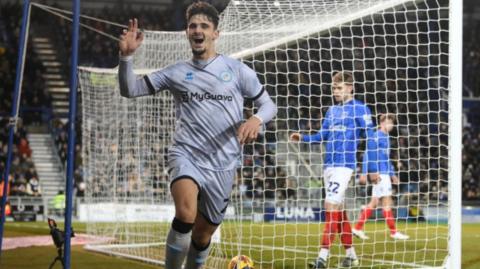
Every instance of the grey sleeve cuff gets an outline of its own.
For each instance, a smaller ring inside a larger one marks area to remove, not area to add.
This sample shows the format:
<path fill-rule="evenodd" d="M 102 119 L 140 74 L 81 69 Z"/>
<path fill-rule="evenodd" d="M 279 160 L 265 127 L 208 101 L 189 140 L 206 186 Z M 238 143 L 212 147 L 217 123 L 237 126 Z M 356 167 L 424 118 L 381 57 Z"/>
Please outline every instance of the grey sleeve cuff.
<path fill-rule="evenodd" d="M 120 56 L 118 71 L 118 75 L 120 92 L 121 96 L 130 98 L 131 97 L 135 97 L 147 95 L 152 93 L 150 88 L 145 79 L 138 79 L 133 70 L 133 56 L 132 55 L 128 56 Z"/>
<path fill-rule="evenodd" d="M 270 97 L 266 91 L 264 91 L 262 95 L 255 99 L 255 105 L 259 108 L 257 112 L 254 116 L 260 119 L 262 123 L 267 123 L 275 117 L 277 113 L 277 108 Z"/>
<path fill-rule="evenodd" d="M 131 61 L 133 59 L 133 55 L 124 56 L 120 55 L 119 57 L 120 61 Z"/>

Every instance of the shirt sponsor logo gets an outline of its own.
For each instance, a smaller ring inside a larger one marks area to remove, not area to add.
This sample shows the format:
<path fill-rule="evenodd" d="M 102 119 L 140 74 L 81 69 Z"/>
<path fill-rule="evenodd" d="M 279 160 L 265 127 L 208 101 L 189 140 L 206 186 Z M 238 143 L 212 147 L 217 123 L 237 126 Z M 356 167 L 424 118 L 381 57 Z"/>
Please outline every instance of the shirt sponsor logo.
<path fill-rule="evenodd" d="M 233 96 L 229 95 L 219 94 L 214 94 L 207 92 L 203 93 L 191 92 L 182 92 L 181 94 L 181 98 L 183 102 L 189 102 L 195 100 L 200 102 L 208 100 L 221 101 L 229 101 L 229 102 L 233 101 Z"/>

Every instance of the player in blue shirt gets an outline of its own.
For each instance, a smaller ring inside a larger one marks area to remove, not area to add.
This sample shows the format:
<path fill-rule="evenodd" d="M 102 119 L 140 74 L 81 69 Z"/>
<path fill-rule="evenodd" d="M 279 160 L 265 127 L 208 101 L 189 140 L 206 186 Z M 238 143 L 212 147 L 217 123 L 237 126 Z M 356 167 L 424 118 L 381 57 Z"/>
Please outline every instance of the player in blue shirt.
<path fill-rule="evenodd" d="M 378 206 L 380 201 L 383 207 L 383 214 L 386 222 L 390 230 L 390 237 L 396 240 L 407 240 L 409 236 L 397 231 L 391 207 L 393 203 L 392 198 L 392 183 L 398 184 L 398 179 L 396 175 L 395 170 L 390 159 L 390 149 L 389 132 L 394 128 L 395 120 L 394 115 L 388 114 L 382 114 L 379 118 L 379 130 L 375 133 L 373 141 L 377 144 L 377 151 L 368 151 L 364 154 L 363 167 L 363 173 L 359 179 L 360 184 L 365 184 L 367 180 L 365 174 L 369 166 L 373 166 L 373 169 L 378 170 L 379 176 L 379 182 L 373 182 L 372 197 L 368 205 L 361 212 L 358 222 L 352 230 L 353 234 L 363 240 L 370 239 L 363 230 L 364 223 L 371 215 L 374 209 Z"/>
<path fill-rule="evenodd" d="M 201 268 L 207 259 L 211 237 L 223 219 L 231 193 L 235 174 L 241 155 L 241 145 L 255 140 L 261 124 L 269 121 L 276 115 L 276 107 L 260 83 L 255 72 L 239 61 L 217 53 L 215 47 L 215 42 L 220 35 L 217 28 L 219 19 L 217 10 L 206 2 L 198 2 L 189 6 L 186 13 L 187 21 L 186 35 L 191 46 L 193 56 L 191 60 L 181 61 L 138 79 L 133 72 L 132 55 L 142 42 L 143 36 L 138 30 L 137 20 L 130 21 L 128 30 L 124 30 L 119 46 L 120 50 L 119 79 L 121 95 L 129 98 L 154 94 L 167 88 L 173 94 L 176 110 L 176 124 L 172 144 L 169 150 L 168 163 L 171 180 L 170 187 L 175 206 L 175 217 L 166 240 L 166 269 L 181 269 L 186 256 L 185 269 Z M 257 113 L 243 122 L 243 106 L 245 98 L 253 99 L 258 109 Z"/>
<path fill-rule="evenodd" d="M 357 266 L 359 262 L 352 244 L 351 226 L 343 206 L 345 195 L 350 180 L 357 164 L 356 158 L 357 146 L 361 137 L 366 137 L 368 146 L 373 147 L 375 143 L 371 143 L 369 138 L 373 137 L 374 129 L 370 109 L 362 102 L 353 98 L 353 75 L 348 72 L 339 72 L 334 75 L 332 79 L 333 96 L 338 104 L 329 108 L 323 120 L 321 129 L 315 135 L 307 135 L 296 133 L 290 134 L 290 140 L 312 143 L 317 142 L 324 142 L 326 151 L 324 161 L 324 180 L 326 191 L 325 205 L 326 217 L 321 246 L 318 258 L 313 264 L 313 268 L 327 268 L 327 260 L 331 244 L 334 240 L 336 233 L 340 233 L 341 240 L 348 256 L 341 262 L 343 267 Z M 372 170 L 368 172 L 373 179 L 377 177 L 376 171 Z"/>

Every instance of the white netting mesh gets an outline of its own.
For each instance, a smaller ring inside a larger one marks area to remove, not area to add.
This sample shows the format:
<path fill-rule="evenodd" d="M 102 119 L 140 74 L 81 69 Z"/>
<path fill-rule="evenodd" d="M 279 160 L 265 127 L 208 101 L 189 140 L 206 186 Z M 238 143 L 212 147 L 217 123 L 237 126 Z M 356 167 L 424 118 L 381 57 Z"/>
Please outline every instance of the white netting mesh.
<path fill-rule="evenodd" d="M 333 103 L 331 92 L 331 76 L 335 70 L 352 70 L 355 77 L 355 97 L 366 102 L 375 115 L 388 112 L 397 115 L 397 128 L 391 135 L 392 156 L 402 184 L 397 190 L 394 209 L 399 230 L 410 235 L 411 239 L 405 242 L 395 242 L 390 239 L 384 221 L 366 224 L 371 240 L 354 242 L 363 267 L 390 268 L 441 266 L 447 254 L 447 222 L 448 130 L 447 126 L 448 66 L 448 1 L 438 0 L 408 1 L 341 1 L 313 0 L 257 1 L 232 1 L 222 15 L 221 34 L 218 46 L 220 52 L 237 57 L 253 68 L 279 108 L 277 118 L 267 126 L 261 137 L 255 144 L 244 147 L 243 166 L 239 169 L 227 220 L 221 227 L 221 243 L 216 243 L 206 268 L 225 268 L 227 260 L 239 253 L 250 256 L 257 264 L 257 268 L 307 268 L 306 263 L 317 256 L 321 237 L 322 177 L 322 146 L 310 144 L 299 145 L 288 143 L 287 137 L 292 131 L 313 132 L 319 130 L 323 115 Z M 81 69 L 84 158 L 88 205 L 83 212 L 89 217 L 88 232 L 110 238 L 112 244 L 94 247 L 99 250 L 157 262 L 162 261 L 165 236 L 172 213 L 165 167 L 165 153 L 173 131 L 175 109 L 167 91 L 152 97 L 129 99 L 120 97 L 115 72 L 110 70 Z M 192 56 L 184 33 L 148 32 L 144 44 L 135 57 L 135 66 L 140 69 L 156 69 Z M 354 220 L 368 199 L 367 188 L 354 184 L 354 179 L 347 193 L 346 208 Z M 331 266 L 336 266 L 345 252 L 338 242 L 331 247 Z"/>

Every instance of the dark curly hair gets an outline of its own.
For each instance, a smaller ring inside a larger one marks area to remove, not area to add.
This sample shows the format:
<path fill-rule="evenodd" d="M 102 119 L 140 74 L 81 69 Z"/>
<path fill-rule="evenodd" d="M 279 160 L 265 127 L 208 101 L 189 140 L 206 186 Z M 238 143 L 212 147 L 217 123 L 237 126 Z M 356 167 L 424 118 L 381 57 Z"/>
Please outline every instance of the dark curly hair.
<path fill-rule="evenodd" d="M 200 1 L 191 4 L 187 9 L 186 14 L 186 18 L 187 22 L 189 21 L 191 17 L 198 14 L 202 14 L 206 16 L 214 25 L 215 29 L 218 27 L 219 21 L 219 15 L 217 10 L 215 7 L 208 3 Z"/>

